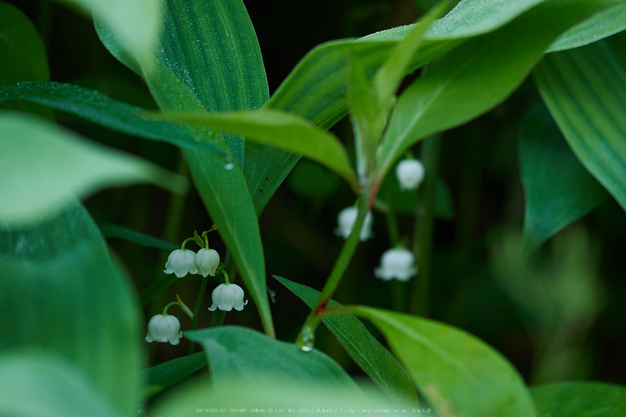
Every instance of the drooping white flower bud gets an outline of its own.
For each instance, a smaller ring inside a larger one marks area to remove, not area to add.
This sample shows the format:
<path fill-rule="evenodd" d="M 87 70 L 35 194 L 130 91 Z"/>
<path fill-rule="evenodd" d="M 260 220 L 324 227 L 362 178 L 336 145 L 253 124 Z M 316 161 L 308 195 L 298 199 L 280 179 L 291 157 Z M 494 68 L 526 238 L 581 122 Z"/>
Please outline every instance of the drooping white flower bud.
<path fill-rule="evenodd" d="M 334 231 L 337 235 L 341 236 L 346 240 L 352 231 L 358 215 L 358 209 L 355 207 L 347 207 L 340 212 L 338 216 L 338 228 Z M 366 215 L 359 237 L 361 241 L 365 241 L 373 236 L 372 227 L 373 217 L 370 211 Z"/>
<path fill-rule="evenodd" d="M 240 312 L 248 302 L 243 300 L 244 296 L 243 288 L 235 284 L 228 284 L 224 283 L 215 288 L 212 293 L 212 305 L 208 308 L 210 311 L 214 311 L 218 308 L 223 311 L 230 311 L 234 308 Z"/>
<path fill-rule="evenodd" d="M 420 185 L 424 178 L 425 172 L 423 164 L 419 160 L 413 159 L 408 159 L 400 162 L 396 168 L 396 176 L 400 185 L 400 190 L 414 190 Z"/>
<path fill-rule="evenodd" d="M 197 274 L 198 272 L 195 261 L 196 253 L 190 250 L 183 250 L 178 249 L 169 254 L 164 271 L 168 275 L 174 273 L 179 279 L 188 274 L 186 273 Z"/>
<path fill-rule="evenodd" d="M 381 262 L 380 266 L 376 268 L 374 272 L 375 276 L 385 281 L 388 281 L 395 278 L 401 281 L 406 282 L 418 272 L 418 268 L 414 264 L 414 256 L 412 252 L 404 248 L 393 248 L 384 252 L 381 258 Z"/>
<path fill-rule="evenodd" d="M 207 249 L 201 248 L 197 253 L 195 257 L 195 263 L 197 267 L 199 273 L 204 277 L 208 275 L 215 276 L 216 270 L 220 263 L 220 256 L 218 252 L 212 249 Z"/>
<path fill-rule="evenodd" d="M 182 335 L 182 331 L 180 331 L 180 324 L 178 319 L 174 316 L 169 315 L 157 314 L 151 318 L 148 324 L 148 332 L 145 339 L 148 343 L 155 341 L 163 343 L 169 342 L 173 345 L 179 344 L 179 340 Z"/>

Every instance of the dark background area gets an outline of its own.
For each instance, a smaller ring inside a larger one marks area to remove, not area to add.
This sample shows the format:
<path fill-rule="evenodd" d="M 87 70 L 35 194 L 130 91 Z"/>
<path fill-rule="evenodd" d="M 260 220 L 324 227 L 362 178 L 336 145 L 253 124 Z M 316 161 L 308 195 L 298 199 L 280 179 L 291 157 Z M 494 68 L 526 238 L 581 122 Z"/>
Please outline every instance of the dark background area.
<path fill-rule="evenodd" d="M 429 317 L 457 326 L 485 340 L 513 362 L 527 380 L 533 380 L 533 373 L 542 350 L 536 333 L 549 334 L 551 330 L 533 325 L 494 275 L 490 253 L 497 231 L 512 227 L 519 232 L 524 220 L 524 196 L 518 167 L 517 139 L 522 121 L 529 107 L 540 99 L 530 78 L 508 100 L 484 116 L 444 134 L 440 174 L 449 191 L 453 217 L 436 219 L 433 252 Z M 265 250 L 269 287 L 276 292 L 273 312 L 279 340 L 293 341 L 308 311 L 303 303 L 270 277 L 275 274 L 320 290 L 344 242 L 334 233 L 338 211 L 354 203 L 354 195 L 342 180 L 307 161 L 301 161 L 275 195 L 259 222 Z M 427 1 L 342 0 L 278 0 L 269 2 L 246 1 L 263 54 L 270 91 L 274 91 L 300 59 L 317 44 L 338 38 L 355 37 L 415 21 L 431 3 Z M 626 384 L 626 323 L 624 319 L 626 215 L 612 199 L 577 223 L 586 233 L 597 256 L 595 265 L 604 288 L 602 309 L 587 333 L 575 342 L 582 353 L 544 382 L 561 378 L 599 380 Z M 95 89 L 114 98 L 146 108 L 157 108 L 140 78 L 118 62 L 101 45 L 89 20 L 69 9 L 52 2 L 35 0 L 8 1 L 24 11 L 35 23 L 46 43 L 52 81 L 65 82 Z M 161 238 L 164 234 L 164 226 L 171 195 L 148 185 L 102 191 L 85 202 L 97 222 L 111 222 Z M 392 308 L 393 287 L 373 277 L 382 252 L 390 247 L 383 214 L 374 213 L 374 239 L 361 244 L 334 299 L 342 303 Z M 178 151 L 170 145 L 132 138 L 89 123 L 58 111 L 55 118 L 62 124 L 98 142 L 134 153 L 172 170 L 178 170 Z M 111 247 L 126 265 L 139 292 L 163 277 L 164 252 L 111 238 Z M 183 221 L 175 244 L 212 224 L 198 195 L 193 190 L 185 199 Z M 331 355 L 351 373 L 360 375 L 360 371 L 326 329 L 319 329 L 316 347 Z M 201 280 L 195 275 L 176 282 L 159 302 L 172 302 L 176 293 L 193 306 Z M 153 363 L 186 354 L 186 342 L 178 346 L 150 344 Z M 244 311 L 227 314 L 226 322 L 261 329 L 255 308 L 250 304 Z M 352 141 L 350 123 L 345 118 L 332 129 L 350 148 Z M 400 215 L 400 236 L 411 237 L 414 219 L 412 215 Z M 163 308 L 157 300 L 146 307 L 146 317 Z M 211 246 L 225 253 L 219 238 L 212 233 Z M 540 250 L 537 259 L 552 256 L 549 243 Z M 198 327 L 208 326 L 210 314 L 205 310 Z M 190 324 L 186 318 L 180 319 L 184 330 Z M 204 303 L 210 305 L 209 293 Z"/>

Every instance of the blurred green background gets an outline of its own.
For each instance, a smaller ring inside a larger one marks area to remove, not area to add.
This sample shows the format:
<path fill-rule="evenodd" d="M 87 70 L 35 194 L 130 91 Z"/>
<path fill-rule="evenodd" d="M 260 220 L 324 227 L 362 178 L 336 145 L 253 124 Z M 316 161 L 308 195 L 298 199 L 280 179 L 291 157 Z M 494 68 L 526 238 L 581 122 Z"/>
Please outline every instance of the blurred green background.
<path fill-rule="evenodd" d="M 517 141 L 526 113 L 540 98 L 530 78 L 505 102 L 482 117 L 443 134 L 440 175 L 445 185 L 435 223 L 428 317 L 459 327 L 485 340 L 505 355 L 531 383 L 585 378 L 626 384 L 626 324 L 624 306 L 626 287 L 623 275 L 626 268 L 626 215 L 611 198 L 580 221 L 561 232 L 526 261 L 517 255 L 524 214 L 524 195 L 518 166 Z M 355 201 L 351 190 L 337 176 L 306 160 L 299 163 L 271 201 L 260 221 L 270 289 L 274 290 L 276 302 L 272 307 L 279 339 L 294 340 L 309 309 L 270 276 L 275 274 L 320 290 L 344 241 L 334 234 L 338 212 Z M 426 0 L 276 0 L 269 2 L 246 1 L 264 57 L 270 90 L 274 91 L 299 60 L 317 44 L 338 38 L 355 37 L 415 21 L 433 2 Z M 147 108 L 156 108 L 140 78 L 114 59 L 101 45 L 89 20 L 57 3 L 40 0 L 10 0 L 33 20 L 46 44 L 52 81 L 65 82 L 92 88 L 117 99 Z M 85 203 L 97 222 L 118 224 L 159 238 L 166 235 L 165 224 L 172 196 L 153 186 L 138 186 L 102 191 Z M 361 245 L 334 299 L 344 304 L 363 304 L 392 309 L 393 292 L 408 293 L 411 284 L 390 285 L 373 277 L 382 252 L 390 247 L 384 214 L 374 213 L 374 238 Z M 167 144 L 140 140 L 107 130 L 69 115 L 56 112 L 58 122 L 94 140 L 134 153 L 172 170 L 179 170 L 179 150 Z M 161 277 L 166 253 L 116 239 L 108 239 L 113 250 L 126 265 L 139 293 Z M 184 198 L 181 224 L 172 241 L 176 243 L 213 225 L 199 197 L 193 191 Z M 162 298 L 147 305 L 145 314 L 148 318 L 179 294 L 188 305 L 193 305 L 201 281 L 197 275 L 177 281 Z M 325 329 L 319 329 L 316 346 L 329 354 L 356 376 L 361 372 Z M 413 231 L 415 194 L 403 195 L 404 212 L 398 216 L 400 237 L 411 238 Z M 186 354 L 187 343 L 178 346 L 150 345 L 152 364 Z M 226 322 L 261 329 L 255 309 L 251 305 L 242 312 L 227 314 Z M 352 141 L 350 123 L 345 118 L 332 129 L 350 148 Z M 225 249 L 214 233 L 210 244 L 224 255 Z M 198 326 L 207 327 L 211 316 L 205 309 Z M 189 326 L 188 318 L 179 313 L 183 330 Z M 210 305 L 209 293 L 204 303 Z"/>

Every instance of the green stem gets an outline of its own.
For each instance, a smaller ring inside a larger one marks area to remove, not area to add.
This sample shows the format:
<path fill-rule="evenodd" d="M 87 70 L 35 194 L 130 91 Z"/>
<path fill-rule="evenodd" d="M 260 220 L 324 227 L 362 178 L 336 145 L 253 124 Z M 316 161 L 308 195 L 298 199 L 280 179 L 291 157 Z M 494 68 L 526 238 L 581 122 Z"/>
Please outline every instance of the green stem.
<path fill-rule="evenodd" d="M 320 320 L 318 315 L 325 310 L 328 303 L 331 299 L 339 284 L 344 273 L 347 268 L 359 242 L 360 238 L 361 229 L 369 209 L 369 190 L 361 194 L 357 206 L 358 210 L 358 214 L 352 230 L 346 241 L 323 289 L 315 305 L 304 324 L 296 342 L 301 348 L 309 341 L 313 341 L 313 335 Z"/>
<path fill-rule="evenodd" d="M 419 270 L 418 274 L 414 280 L 410 299 L 409 312 L 414 315 L 427 316 L 429 307 L 428 303 L 430 290 L 432 246 L 434 223 L 434 210 L 436 194 L 436 185 L 442 145 L 442 139 L 437 136 L 432 136 L 424 141 L 421 155 L 425 170 L 425 180 L 422 185 L 416 217 L 413 240 L 413 250 Z"/>
<path fill-rule="evenodd" d="M 393 279 L 391 283 L 390 282 L 392 293 L 392 302 L 394 310 L 400 312 L 405 312 L 407 307 L 407 298 L 406 300 L 407 288 L 406 283 Z"/>
<path fill-rule="evenodd" d="M 178 240 L 179 233 L 186 196 L 181 194 L 172 193 L 166 219 L 163 237 L 164 241 L 173 242 Z M 156 298 L 155 306 L 164 304 L 166 294 L 162 291 L 178 280 L 175 276 L 167 276 L 142 292 L 140 298 L 141 304 L 144 305 Z M 188 171 L 186 163 L 182 154 L 179 154 L 177 172 L 182 175 L 187 175 Z M 158 270 L 157 276 L 161 275 L 165 264 L 170 253 L 162 252 L 157 264 Z"/>
<path fill-rule="evenodd" d="M 204 277 L 202 281 L 200 289 L 195 306 L 194 313 L 191 325 L 191 330 L 195 330 L 197 327 L 198 316 L 200 312 L 201 307 L 208 282 L 208 278 Z M 194 352 L 194 342 L 191 340 L 189 348 L 189 356 Z"/>
<path fill-rule="evenodd" d="M 393 210 L 389 205 L 389 207 L 385 214 L 388 233 L 389 239 L 392 247 L 396 247 L 399 242 L 399 235 L 397 219 Z"/>

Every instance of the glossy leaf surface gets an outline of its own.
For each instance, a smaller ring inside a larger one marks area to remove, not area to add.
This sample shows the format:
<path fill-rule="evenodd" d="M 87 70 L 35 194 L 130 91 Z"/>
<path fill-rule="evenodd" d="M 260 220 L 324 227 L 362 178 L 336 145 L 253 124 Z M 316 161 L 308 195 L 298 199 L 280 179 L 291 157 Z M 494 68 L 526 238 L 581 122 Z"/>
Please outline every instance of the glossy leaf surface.
<path fill-rule="evenodd" d="M 487 111 L 504 99 L 519 85 L 555 38 L 571 26 L 617 2 L 608 0 L 602 1 L 578 0 L 574 2 L 556 1 L 544 2 L 498 30 L 469 40 L 464 45 L 447 54 L 409 87 L 399 98 L 383 141 L 378 174 L 381 178 L 401 154 L 419 140 L 429 135 L 461 124 Z"/>
<path fill-rule="evenodd" d="M 361 368 L 391 399 L 404 402 L 417 403 L 416 391 L 406 371 L 383 345 L 374 338 L 361 321 L 352 315 L 336 315 L 325 318 L 323 322 L 334 335 L 347 352 Z M 304 285 L 293 282 L 281 277 L 274 276 L 277 280 L 295 294 L 312 309 L 319 297 L 320 292 Z M 332 300 L 328 303 L 329 307 L 342 306 L 338 303 Z"/>
<path fill-rule="evenodd" d="M 253 383 L 261 385 L 281 382 L 314 389 L 328 389 L 329 386 L 336 387 L 352 388 L 354 392 L 358 392 L 356 385 L 339 365 L 323 353 L 319 351 L 302 352 L 295 344 L 274 340 L 254 330 L 236 326 L 224 326 L 208 329 L 184 332 L 185 337 L 202 345 L 207 356 L 213 385 L 222 385 L 231 379 L 243 383 Z"/>
<path fill-rule="evenodd" d="M 199 139 L 183 127 L 166 121 L 160 120 L 147 110 L 112 99 L 96 91 L 68 84 L 52 82 L 47 83 L 39 82 L 22 82 L 17 84 L 0 86 L 0 103 L 16 100 L 30 102 L 44 105 L 54 109 L 64 111 L 109 128 L 131 135 L 154 140 L 163 141 L 181 147 L 211 152 L 224 160 L 228 154 L 210 142 L 218 139 L 211 137 Z"/>
<path fill-rule="evenodd" d="M 45 81 L 49 79 L 49 73 L 45 47 L 33 23 L 18 9 L 8 3 L 0 3 L 0 54 L 3 58 L 3 64 L 0 70 L 0 85 L 26 80 Z"/>
<path fill-rule="evenodd" d="M 478 339 L 462 331 L 447 325 L 409 315 L 367 307 L 342 307 L 338 311 L 349 312 L 371 320 L 385 336 L 392 351 L 405 367 L 422 395 L 426 398 L 437 414 L 444 417 L 455 416 L 488 416 L 531 417 L 536 416 L 535 409 L 532 399 L 521 377 L 509 362 L 493 349 Z"/>
<path fill-rule="evenodd" d="M 582 416 L 605 417 L 619 417 L 626 414 L 626 387 L 596 382 L 566 382 L 562 383 L 536 386 L 532 388 L 531 392 L 538 409 L 538 417 L 578 417 Z"/>
<path fill-rule="evenodd" d="M 519 139 L 519 155 L 526 202 L 524 228 L 524 237 L 529 250 L 534 249 L 563 228 L 591 211 L 607 198 L 608 194 L 580 163 L 566 142 L 545 106 L 537 105 L 531 109 L 525 120 Z"/>
<path fill-rule="evenodd" d="M 620 4 L 595 15 L 575 26 L 561 35 L 550 47 L 546 52 L 553 52 L 575 48 L 589 44 L 597 41 L 622 31 L 626 28 L 626 4 Z"/>
<path fill-rule="evenodd" d="M 162 10 L 163 0 L 109 0 L 105 2 L 98 0 L 64 0 L 79 7 L 89 16 L 99 21 L 110 29 L 120 41 L 135 62 L 148 66 L 152 60 L 152 55 L 156 46 L 161 27 L 160 15 Z"/>
<path fill-rule="evenodd" d="M 51 416 L 82 417 L 87 415 L 95 417 L 118 417 L 123 415 L 115 410 L 100 394 L 82 372 L 70 363 L 57 356 L 36 351 L 17 352 L 0 357 L 0 389 L 3 393 L 0 397 L 0 409 L 3 415 L 26 417 L 35 416 Z"/>
<path fill-rule="evenodd" d="M 341 175 L 358 191 L 358 184 L 346 150 L 338 139 L 333 135 L 311 124 L 305 119 L 296 116 L 292 114 L 269 109 L 262 109 L 254 111 L 243 111 L 228 113 L 194 114 L 174 113 L 170 115 L 166 113 L 165 117 L 205 127 L 214 130 L 220 129 L 245 136 L 246 140 L 254 141 L 303 155 L 314 160 Z"/>
<path fill-rule="evenodd" d="M 267 86 L 255 34 L 242 1 L 168 0 L 165 7 L 164 26 L 158 58 L 146 76 L 146 81 L 161 110 L 188 111 L 203 113 L 207 111 L 223 111 L 259 107 L 267 98 Z M 224 163 L 218 162 L 207 152 L 187 150 L 185 155 L 197 189 L 234 260 L 259 310 L 267 334 L 274 334 L 265 286 L 265 271 L 263 253 L 255 208 L 243 173 L 244 147 L 242 138 L 227 135 L 225 139 L 214 143 L 225 152 L 232 153 L 238 164 L 227 170 Z M 132 67 L 127 58 L 128 54 L 118 40 L 105 27 L 97 26 L 99 36 L 109 51 L 121 61 Z M 213 134 L 205 129 L 197 129 L 192 132 L 201 140 Z M 201 49 L 198 45 L 208 46 Z"/>
<path fill-rule="evenodd" d="M 144 379 L 147 384 L 145 395 L 151 397 L 171 386 L 187 378 L 203 368 L 207 366 L 207 358 L 205 352 L 198 352 L 191 355 L 179 357 L 147 369 L 142 372 Z"/>
<path fill-rule="evenodd" d="M 547 55 L 534 73 L 536 81 L 543 98 L 560 129 L 577 157 L 589 171 L 616 199 L 622 207 L 626 209 L 626 144 L 623 139 L 626 132 L 626 72 L 623 65 L 624 50 L 612 48 L 607 42 L 603 41 L 581 48 Z"/>
<path fill-rule="evenodd" d="M 151 182 L 175 192 L 182 192 L 186 189 L 187 183 L 185 178 L 168 172 L 164 169 L 133 156 L 109 149 L 94 143 L 90 143 L 67 131 L 60 131 L 53 125 L 46 122 L 11 113 L 0 114 L 0 130 L 4 139 L 0 142 L 0 189 L 3 197 L 0 201 L 0 221 L 18 223 L 33 221 L 40 215 L 59 211 L 63 207 L 74 200 L 75 196 L 86 196 L 104 187 L 134 184 L 140 182 Z"/>
<path fill-rule="evenodd" d="M 53 352 L 68 360 L 85 374 L 90 383 L 124 416 L 136 412 L 139 396 L 139 370 L 141 358 L 138 310 L 126 276 L 110 259 L 106 245 L 95 224 L 85 209 L 77 202 L 69 209 L 55 217 L 49 217 L 28 228 L 10 228 L 5 225 L 0 228 L 0 268 L 3 277 L 0 281 L 0 326 L 3 336 L 0 340 L 0 353 L 25 348 L 39 348 Z"/>

